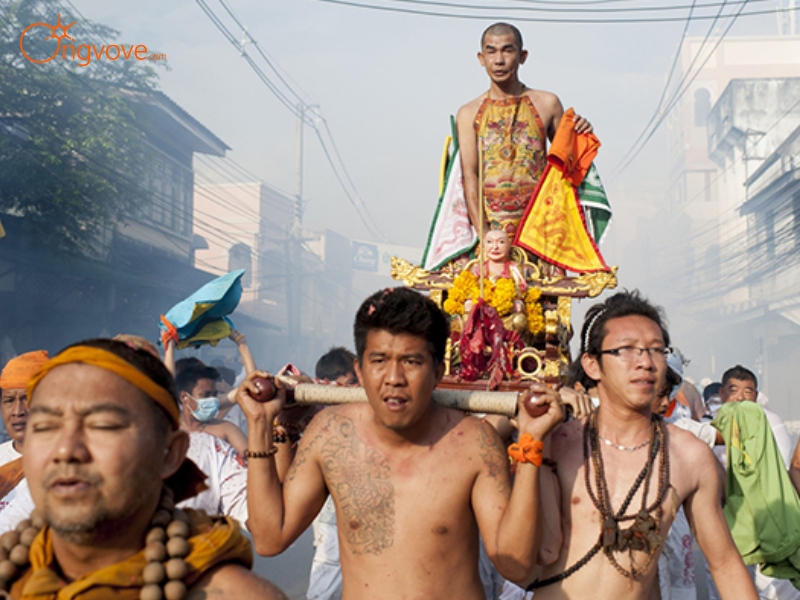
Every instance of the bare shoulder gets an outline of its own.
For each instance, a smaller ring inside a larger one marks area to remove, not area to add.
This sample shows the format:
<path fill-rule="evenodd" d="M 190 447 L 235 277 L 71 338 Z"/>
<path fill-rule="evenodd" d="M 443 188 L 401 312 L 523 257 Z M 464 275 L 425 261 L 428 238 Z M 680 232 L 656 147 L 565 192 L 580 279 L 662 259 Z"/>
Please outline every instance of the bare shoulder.
<path fill-rule="evenodd" d="M 667 429 L 670 452 L 678 459 L 682 461 L 681 466 L 685 466 L 689 467 L 693 462 L 704 459 L 713 454 L 707 444 L 701 440 L 690 431 L 682 429 L 671 424 L 667 424 Z"/>
<path fill-rule="evenodd" d="M 446 408 L 448 419 L 454 420 L 456 426 L 453 430 L 453 434 L 458 436 L 467 435 L 471 444 L 481 439 L 494 438 L 500 439 L 494 426 L 487 420 L 478 416 L 470 415 L 466 414 L 459 410 Z"/>
<path fill-rule="evenodd" d="M 457 120 L 460 121 L 464 120 L 473 121 L 481 104 L 487 95 L 484 93 L 460 107 L 457 114 Z"/>
<path fill-rule="evenodd" d="M 574 452 L 582 453 L 583 443 L 584 419 L 574 419 L 567 422 L 563 423 L 550 434 L 549 451 L 553 458 L 563 457 L 569 453 Z"/>
<path fill-rule="evenodd" d="M 446 436 L 452 444 L 457 445 L 460 453 L 465 453 L 482 458 L 480 462 L 485 463 L 492 460 L 488 457 L 499 456 L 507 463 L 505 458 L 506 448 L 498 432 L 490 422 L 482 418 L 465 414 L 459 410 L 444 408 L 440 408 L 441 420 L 440 429 L 447 432 Z"/>
<path fill-rule="evenodd" d="M 303 435 L 297 457 L 314 453 L 320 450 L 332 439 L 336 438 L 349 437 L 355 434 L 358 427 L 358 423 L 363 421 L 366 414 L 369 410 L 369 405 L 365 403 L 354 403 L 343 405 L 326 407 L 315 416 L 306 429 Z"/>
<path fill-rule="evenodd" d="M 667 427 L 670 458 L 670 470 L 673 475 L 680 477 L 690 484 L 690 488 L 695 488 L 699 483 L 712 475 L 716 478 L 716 458 L 707 444 L 698 438 L 692 433 L 668 423 Z"/>
<path fill-rule="evenodd" d="M 531 99 L 537 107 L 537 109 L 546 109 L 561 108 L 562 106 L 560 99 L 556 94 L 545 90 L 530 89 L 525 92 Z"/>
<path fill-rule="evenodd" d="M 277 587 L 267 580 L 256 575 L 241 565 L 233 564 L 226 564 L 213 569 L 201 578 L 190 591 L 187 597 L 190 600 L 213 599 L 227 599 L 231 598 L 242 599 L 287 600 L 286 595 Z"/>
<path fill-rule="evenodd" d="M 304 437 L 314 438 L 318 436 L 325 436 L 330 435 L 335 428 L 337 423 L 339 423 L 343 420 L 352 420 L 359 412 L 358 408 L 363 408 L 360 403 L 349 405 L 329 406 L 320 411 L 310 422 L 305 431 Z"/>
<path fill-rule="evenodd" d="M 346 413 L 347 406 L 331 406 L 324 409 L 315 415 L 305 430 L 294 458 L 286 476 L 288 482 L 294 481 L 298 477 L 298 473 L 315 464 L 319 464 L 321 450 L 325 448 L 329 441 L 341 428 L 343 419 L 347 419 L 341 415 Z M 349 420 L 349 427 L 352 431 L 352 420 Z"/>
<path fill-rule="evenodd" d="M 563 106 L 558 96 L 554 93 L 542 90 L 528 90 L 526 93 L 531 99 L 539 114 L 546 128 L 551 132 L 557 127 L 564 112 Z"/>

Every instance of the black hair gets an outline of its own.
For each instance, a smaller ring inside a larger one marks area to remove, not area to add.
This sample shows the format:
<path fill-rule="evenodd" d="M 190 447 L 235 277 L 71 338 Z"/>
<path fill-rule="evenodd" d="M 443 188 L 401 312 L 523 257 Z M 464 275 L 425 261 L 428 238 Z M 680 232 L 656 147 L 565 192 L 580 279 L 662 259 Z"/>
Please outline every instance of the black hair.
<path fill-rule="evenodd" d="M 580 383 L 586 393 L 589 389 L 596 386 L 597 382 L 589 377 L 585 372 L 581 363 L 580 356 L 569 364 L 566 371 L 566 380 L 565 382 L 567 386 L 574 388 L 576 383 Z"/>
<path fill-rule="evenodd" d="M 236 374 L 234 370 L 225 366 L 218 366 L 214 365 L 214 367 L 218 372 L 220 379 L 227 383 L 228 385 L 233 386 L 235 382 L 236 378 Z"/>
<path fill-rule="evenodd" d="M 666 371 L 665 384 L 664 388 L 659 395 L 659 397 L 666 396 L 670 395 L 674 387 L 682 384 L 682 380 L 681 376 L 672 369 L 668 367 Z"/>
<path fill-rule="evenodd" d="M 190 394 L 200 379 L 210 379 L 216 382 L 220 380 L 220 375 L 217 369 L 206 365 L 202 363 L 185 367 L 183 370 L 179 372 L 176 378 L 176 386 L 178 393 L 185 392 Z"/>
<path fill-rule="evenodd" d="M 503 22 L 499 22 L 491 25 L 484 31 L 481 37 L 481 49 L 483 49 L 485 39 L 487 35 L 497 35 L 512 34 L 520 52 L 523 50 L 523 39 L 520 30 L 516 27 L 510 24 Z"/>
<path fill-rule="evenodd" d="M 185 357 L 175 361 L 175 374 L 176 378 L 184 369 L 191 367 L 202 366 L 206 365 L 199 359 L 195 357 Z"/>
<path fill-rule="evenodd" d="M 719 392 L 722 385 L 720 382 L 712 382 L 705 386 L 703 390 L 703 399 L 706 404 L 712 396 L 719 395 Z"/>
<path fill-rule="evenodd" d="M 330 381 L 334 381 L 340 377 L 354 373 L 354 364 L 356 355 L 344 347 L 340 346 L 332 348 L 318 359 L 315 368 L 315 376 L 319 379 L 326 379 Z"/>
<path fill-rule="evenodd" d="M 589 308 L 586 314 L 581 332 L 581 355 L 585 353 L 599 358 L 603 340 L 607 334 L 606 323 L 612 319 L 630 316 L 642 316 L 651 320 L 659 326 L 666 346 L 670 346 L 670 337 L 665 325 L 666 320 L 662 308 L 652 304 L 637 290 L 630 291 L 624 290 L 611 296 L 601 303 L 596 304 Z"/>
<path fill-rule="evenodd" d="M 160 358 L 144 348 L 136 348 L 123 341 L 104 338 L 93 338 L 72 344 L 61 350 L 59 354 L 71 348 L 79 346 L 86 346 L 96 348 L 110 352 L 136 368 L 157 385 L 167 391 L 179 407 L 174 378 Z M 167 432 L 173 429 L 171 418 L 167 413 L 165 409 L 155 402 L 151 402 L 155 423 L 155 430 L 160 441 L 164 440 Z"/>
<path fill-rule="evenodd" d="M 438 307 L 434 301 L 418 292 L 403 287 L 385 289 L 374 294 L 364 301 L 357 313 L 354 324 L 355 345 L 358 358 L 363 359 L 368 333 L 373 330 L 384 330 L 394 335 L 404 333 L 419 337 L 424 339 L 436 365 L 444 361 L 446 344 L 449 334 L 449 321 L 445 313 Z"/>
<path fill-rule="evenodd" d="M 755 389 L 758 390 L 758 383 L 756 375 L 750 370 L 741 365 L 738 364 L 727 370 L 723 375 L 721 383 L 723 387 L 727 385 L 728 381 L 733 378 L 742 381 L 753 381 Z"/>

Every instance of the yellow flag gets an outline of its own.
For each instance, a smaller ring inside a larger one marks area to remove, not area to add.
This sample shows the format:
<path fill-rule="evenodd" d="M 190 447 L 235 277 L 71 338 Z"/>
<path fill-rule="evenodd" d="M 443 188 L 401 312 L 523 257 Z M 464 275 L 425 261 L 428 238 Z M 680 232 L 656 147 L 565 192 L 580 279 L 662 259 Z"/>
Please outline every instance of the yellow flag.
<path fill-rule="evenodd" d="M 581 273 L 609 269 L 587 229 L 582 208 L 579 203 L 576 190 L 571 181 L 567 179 L 562 171 L 551 163 L 547 167 L 530 207 L 521 221 L 514 244 L 526 249 L 547 261 L 570 271 Z"/>

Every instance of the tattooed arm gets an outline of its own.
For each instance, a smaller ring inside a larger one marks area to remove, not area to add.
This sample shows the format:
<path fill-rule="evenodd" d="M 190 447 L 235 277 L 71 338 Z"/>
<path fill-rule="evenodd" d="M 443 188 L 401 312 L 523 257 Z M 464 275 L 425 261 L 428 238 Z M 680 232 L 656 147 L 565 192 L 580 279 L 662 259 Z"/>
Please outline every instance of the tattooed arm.
<path fill-rule="evenodd" d="M 252 456 L 248 461 L 247 485 L 248 489 L 248 528 L 252 535 L 255 549 L 259 554 L 271 556 L 281 553 L 308 527 L 321 508 L 327 496 L 327 491 L 317 455 L 326 434 L 324 411 L 312 421 L 300 442 L 297 454 L 282 485 L 278 476 L 274 456 L 272 423 L 283 405 L 283 393 L 270 402 L 256 402 L 252 396 L 256 391 L 252 383 L 254 377 L 269 377 L 265 372 L 255 371 L 248 375 L 237 392 L 237 401 L 247 416 L 249 429 L 248 449 Z M 253 457 L 251 453 L 260 453 L 266 455 Z"/>
<path fill-rule="evenodd" d="M 517 463 L 513 489 L 509 489 L 508 460 L 505 447 L 494 432 L 483 430 L 478 437 L 478 444 L 481 450 L 482 466 L 473 491 L 473 504 L 487 552 L 498 570 L 505 578 L 515 582 L 524 582 L 533 576 L 542 533 L 541 497 L 539 489 L 540 468 L 530 463 Z M 521 434 L 528 433 L 540 441 L 564 418 L 557 393 L 543 386 L 533 388 L 539 396 L 539 403 L 548 405 L 547 413 L 535 418 L 529 416 L 520 402 L 518 421 Z"/>

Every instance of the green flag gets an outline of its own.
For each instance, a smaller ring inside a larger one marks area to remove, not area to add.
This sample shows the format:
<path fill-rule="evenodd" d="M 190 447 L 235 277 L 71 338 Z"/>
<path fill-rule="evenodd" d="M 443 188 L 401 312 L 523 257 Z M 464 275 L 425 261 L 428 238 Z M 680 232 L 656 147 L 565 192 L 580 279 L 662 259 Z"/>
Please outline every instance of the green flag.
<path fill-rule="evenodd" d="M 585 213 L 587 227 L 594 240 L 599 245 L 606 231 L 612 216 L 611 208 L 605 191 L 594 163 L 592 163 L 584 179 L 578 188 L 578 196 Z"/>

